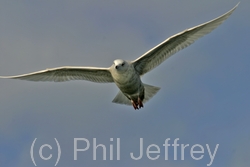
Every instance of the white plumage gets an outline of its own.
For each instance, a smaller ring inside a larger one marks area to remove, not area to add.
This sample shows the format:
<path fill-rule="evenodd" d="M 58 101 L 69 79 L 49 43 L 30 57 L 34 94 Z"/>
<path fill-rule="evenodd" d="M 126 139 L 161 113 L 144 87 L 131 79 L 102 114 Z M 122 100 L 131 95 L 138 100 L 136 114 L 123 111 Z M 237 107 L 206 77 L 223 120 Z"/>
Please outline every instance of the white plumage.
<path fill-rule="evenodd" d="M 201 37 L 209 33 L 217 27 L 231 15 L 238 5 L 238 3 L 235 7 L 226 13 L 217 18 L 205 23 L 199 25 L 192 28 L 187 29 L 179 33 L 172 36 L 150 50 L 135 60 L 133 61 L 127 61 L 119 59 L 114 61 L 114 63 L 111 67 L 107 68 L 89 67 L 70 67 L 70 66 L 54 68 L 26 74 L 14 76 L 0 76 L 0 78 L 17 79 L 33 81 L 49 81 L 60 82 L 72 80 L 86 80 L 94 82 L 104 83 L 113 82 L 117 85 L 120 91 L 112 102 L 116 103 L 132 105 L 136 109 L 143 107 L 143 101 L 144 103 L 155 95 L 160 88 L 144 84 L 141 81 L 140 76 L 143 75 L 159 65 L 165 60 L 180 50 L 190 45 L 196 40 Z"/>

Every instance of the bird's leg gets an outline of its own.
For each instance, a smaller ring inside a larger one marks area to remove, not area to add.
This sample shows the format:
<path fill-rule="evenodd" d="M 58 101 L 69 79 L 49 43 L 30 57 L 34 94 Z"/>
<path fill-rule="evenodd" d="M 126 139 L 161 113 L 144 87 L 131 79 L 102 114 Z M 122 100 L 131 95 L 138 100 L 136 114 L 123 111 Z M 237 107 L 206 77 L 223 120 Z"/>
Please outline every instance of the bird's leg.
<path fill-rule="evenodd" d="M 136 104 L 132 99 L 131 102 L 135 110 L 139 109 L 138 106 L 137 102 Z"/>
<path fill-rule="evenodd" d="M 139 108 L 143 108 L 143 104 L 141 99 L 140 98 L 139 96 L 138 98 L 138 102 Z"/>

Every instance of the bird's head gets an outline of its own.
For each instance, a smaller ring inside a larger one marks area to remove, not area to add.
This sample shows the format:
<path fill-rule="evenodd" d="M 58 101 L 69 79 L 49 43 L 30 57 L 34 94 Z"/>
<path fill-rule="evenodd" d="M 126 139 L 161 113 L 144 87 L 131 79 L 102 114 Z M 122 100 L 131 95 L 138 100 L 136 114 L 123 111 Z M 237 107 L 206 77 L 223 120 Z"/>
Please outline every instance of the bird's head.
<path fill-rule="evenodd" d="M 114 60 L 113 68 L 117 71 L 120 72 L 126 71 L 128 69 L 129 65 L 127 61 L 120 59 L 116 59 L 118 60 Z"/>

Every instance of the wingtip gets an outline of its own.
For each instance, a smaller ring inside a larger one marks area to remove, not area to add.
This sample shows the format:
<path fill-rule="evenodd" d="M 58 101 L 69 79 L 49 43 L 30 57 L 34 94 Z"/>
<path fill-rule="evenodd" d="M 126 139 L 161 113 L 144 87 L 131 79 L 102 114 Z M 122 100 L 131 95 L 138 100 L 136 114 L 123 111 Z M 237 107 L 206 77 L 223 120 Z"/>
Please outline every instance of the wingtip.
<path fill-rule="evenodd" d="M 240 0 L 239 2 L 228 12 L 231 12 L 235 10 L 238 6 L 240 4 Z"/>
<path fill-rule="evenodd" d="M 234 7 L 223 15 L 221 16 L 228 16 L 229 17 L 234 11 L 238 6 L 240 3 L 239 1 Z"/>
<path fill-rule="evenodd" d="M 8 78 L 8 76 L 0 76 L 0 79 L 4 79 Z"/>
<path fill-rule="evenodd" d="M 226 13 L 226 14 L 230 13 L 234 13 L 232 12 L 237 8 L 240 3 L 240 0 L 233 8 Z"/>
<path fill-rule="evenodd" d="M 0 79 L 16 79 L 16 77 L 14 76 L 0 76 Z"/>
<path fill-rule="evenodd" d="M 240 3 L 240 1 L 239 1 L 232 10 L 235 10 L 238 6 Z"/>

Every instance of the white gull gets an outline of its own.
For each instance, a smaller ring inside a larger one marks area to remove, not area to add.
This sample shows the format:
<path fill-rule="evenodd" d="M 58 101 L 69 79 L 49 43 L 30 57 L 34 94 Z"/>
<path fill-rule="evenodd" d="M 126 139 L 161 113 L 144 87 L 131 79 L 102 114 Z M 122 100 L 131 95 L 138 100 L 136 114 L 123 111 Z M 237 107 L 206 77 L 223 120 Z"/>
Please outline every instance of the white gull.
<path fill-rule="evenodd" d="M 0 76 L 0 78 L 17 79 L 33 81 L 49 81 L 60 82 L 72 80 L 86 80 L 94 82 L 103 83 L 109 83 L 114 82 L 120 90 L 119 92 L 113 100 L 114 104 L 115 103 L 130 105 L 132 104 L 135 110 L 143 107 L 143 104 L 151 98 L 157 93 L 160 88 L 142 83 L 141 76 L 145 74 L 162 63 L 164 61 L 172 55 L 191 44 L 196 40 L 204 35 L 209 33 L 217 27 L 231 15 L 238 5 L 238 3 L 235 7 L 226 13 L 212 20 L 194 27 L 185 30 L 179 33 L 172 36 L 156 46 L 135 60 L 133 61 L 127 61 L 119 59 L 115 60 L 113 64 L 109 68 L 87 67 L 74 67 L 68 66 L 48 69 L 32 73 L 14 76 Z"/>

